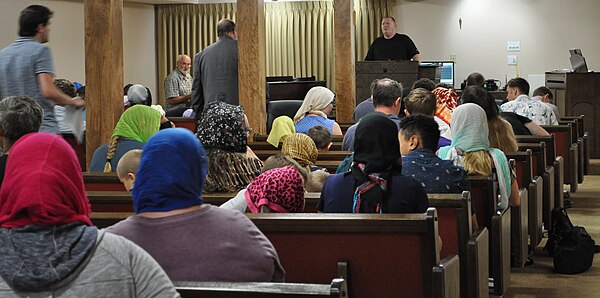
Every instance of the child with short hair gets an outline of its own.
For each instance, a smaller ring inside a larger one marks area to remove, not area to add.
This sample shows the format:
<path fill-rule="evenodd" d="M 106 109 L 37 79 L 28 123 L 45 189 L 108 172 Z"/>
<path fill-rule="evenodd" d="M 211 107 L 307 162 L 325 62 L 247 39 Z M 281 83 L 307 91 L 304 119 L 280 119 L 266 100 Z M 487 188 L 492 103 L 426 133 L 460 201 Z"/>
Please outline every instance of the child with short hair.
<path fill-rule="evenodd" d="M 332 134 L 328 129 L 323 126 L 318 125 L 313 127 L 308 130 L 307 134 L 314 142 L 316 146 L 319 151 L 329 151 L 332 144 Z"/>
<path fill-rule="evenodd" d="M 132 191 L 134 186 L 135 180 L 136 175 L 139 168 L 142 150 L 138 149 L 134 149 L 129 151 L 122 156 L 117 165 L 117 170 L 116 168 L 117 175 L 120 181 L 124 186 L 127 191 Z"/>
<path fill-rule="evenodd" d="M 308 192 L 322 192 L 323 188 L 324 185 L 327 179 L 331 174 L 323 170 L 318 170 L 311 172 L 308 174 L 308 178 L 306 183 L 305 184 L 305 190 Z"/>

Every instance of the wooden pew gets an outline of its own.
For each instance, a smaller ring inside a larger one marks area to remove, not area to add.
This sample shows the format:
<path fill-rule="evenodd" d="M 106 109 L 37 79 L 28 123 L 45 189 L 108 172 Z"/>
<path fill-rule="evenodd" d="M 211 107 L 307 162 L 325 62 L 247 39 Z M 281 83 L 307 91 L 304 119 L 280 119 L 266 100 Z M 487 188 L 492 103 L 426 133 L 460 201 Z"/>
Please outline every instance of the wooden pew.
<path fill-rule="evenodd" d="M 322 161 L 336 161 L 340 162 L 348 156 L 352 152 L 344 151 L 324 151 L 319 153 L 317 160 Z M 269 157 L 273 155 L 280 153 L 278 149 L 272 150 L 254 150 L 254 152 L 258 158 L 264 161 Z"/>
<path fill-rule="evenodd" d="M 443 241 L 442 251 L 440 257 L 444 258 L 455 254 L 459 256 L 460 263 L 461 293 L 461 297 L 488 297 L 489 257 L 489 236 L 487 228 L 483 227 L 479 228 L 474 234 L 472 228 L 471 200 L 469 191 L 461 194 L 428 194 L 429 203 L 430 207 L 435 207 L 438 213 L 439 233 Z"/>
<path fill-rule="evenodd" d="M 260 150 L 280 150 L 282 146 L 276 147 L 278 148 L 275 147 L 271 144 L 265 141 L 252 141 L 254 142 L 249 142 L 248 145 L 253 151 Z M 342 146 L 342 142 L 333 142 L 333 143 L 330 148 L 330 151 L 341 151 Z"/>
<path fill-rule="evenodd" d="M 529 213 L 529 195 L 527 188 L 533 179 L 531 168 L 531 150 L 529 149 L 525 152 L 517 152 L 510 154 L 506 154 L 510 165 L 511 169 L 515 169 L 516 179 L 519 185 L 519 192 L 521 204 L 520 206 L 511 207 L 511 267 L 523 267 L 528 259 Z M 532 200 L 538 200 L 534 196 Z"/>
<path fill-rule="evenodd" d="M 459 280 L 459 261 L 457 255 L 440 261 L 436 240 L 438 233 L 437 214 L 433 207 L 423 214 L 248 214 L 248 216 L 275 246 L 281 262 L 286 271 L 286 280 L 292 282 L 315 283 L 324 283 L 329 281 L 331 277 L 336 275 L 336 264 L 341 258 L 348 261 L 348 289 L 351 297 L 426 297 L 460 297 Z"/>
<path fill-rule="evenodd" d="M 519 150 L 531 149 L 533 158 L 534 170 L 534 176 L 542 177 L 541 184 L 542 182 L 542 195 L 536 204 L 541 204 L 541 208 L 542 212 L 538 215 L 547 228 L 551 225 L 550 216 L 551 218 L 551 211 L 554 207 L 555 197 L 554 199 L 555 191 L 555 174 L 554 167 L 549 165 L 546 143 L 542 141 L 538 143 L 519 143 Z M 538 206 L 533 210 L 538 210 L 539 206 Z M 537 193 L 532 195 L 537 196 Z"/>
<path fill-rule="evenodd" d="M 292 298 L 309 297 L 348 297 L 347 285 L 347 281 L 342 278 L 334 278 L 330 284 L 314 284 L 292 283 L 254 282 L 195 282 L 175 281 L 174 284 L 176 289 L 183 298 L 199 298 L 203 297 L 224 298 L 265 298 L 288 297 Z"/>
<path fill-rule="evenodd" d="M 196 123 L 194 119 L 195 118 L 175 117 L 169 117 L 169 120 L 173 123 L 174 123 L 176 127 L 186 128 L 195 133 L 196 129 Z"/>
<path fill-rule="evenodd" d="M 511 243 L 511 209 L 507 208 L 501 212 L 497 211 L 497 197 L 498 191 L 494 175 L 488 176 L 469 176 L 469 180 L 471 184 L 472 201 L 475 206 L 479 227 L 486 227 L 490 231 L 489 248 L 490 290 L 493 295 L 502 295 L 507 291 L 510 281 L 510 267 L 511 259 L 510 255 Z"/>
<path fill-rule="evenodd" d="M 578 182 L 577 178 L 578 172 L 578 145 L 572 143 L 572 123 L 567 125 L 541 126 L 555 137 L 556 151 L 556 156 L 562 156 L 564 165 L 563 168 L 563 173 L 564 183 L 570 185 L 570 192 L 577 192 Z"/>
<path fill-rule="evenodd" d="M 101 173 L 83 172 L 84 183 L 86 191 L 126 191 L 125 187 L 119 180 L 116 173 Z"/>
<path fill-rule="evenodd" d="M 268 137 L 268 135 L 262 135 L 258 134 L 253 136 L 253 140 L 256 142 L 266 141 Z M 343 140 L 343 136 L 335 135 L 333 136 L 332 137 L 332 141 L 335 142 L 342 142 Z"/>
<path fill-rule="evenodd" d="M 584 138 L 585 134 L 583 130 L 583 118 L 579 119 L 576 117 L 565 118 L 567 117 L 559 119 L 559 124 L 570 125 L 571 129 L 572 143 L 578 145 L 578 181 L 579 184 L 583 183 L 584 180 L 585 170 L 584 168 L 586 163 L 584 154 L 585 150 Z"/>

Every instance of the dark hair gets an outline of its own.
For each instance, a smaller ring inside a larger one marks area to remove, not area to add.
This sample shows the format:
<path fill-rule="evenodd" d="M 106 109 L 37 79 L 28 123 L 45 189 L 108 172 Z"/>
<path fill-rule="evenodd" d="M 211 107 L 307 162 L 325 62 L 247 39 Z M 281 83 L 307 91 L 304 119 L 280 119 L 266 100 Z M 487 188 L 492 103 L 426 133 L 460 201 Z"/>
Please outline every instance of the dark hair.
<path fill-rule="evenodd" d="M 533 95 L 534 96 L 539 96 L 544 97 L 542 96 L 548 95 L 549 99 L 553 99 L 553 94 L 550 89 L 544 86 L 541 86 L 534 90 Z"/>
<path fill-rule="evenodd" d="M 411 91 L 405 99 L 405 106 L 408 113 L 413 114 L 421 114 L 429 116 L 433 116 L 435 112 L 436 108 L 436 95 L 430 91 L 422 88 L 418 88 Z"/>
<path fill-rule="evenodd" d="M 418 88 L 422 88 L 427 90 L 429 91 L 433 91 L 436 87 L 436 86 L 435 82 L 430 79 L 426 78 L 422 78 L 414 82 L 411 89 L 414 90 Z"/>
<path fill-rule="evenodd" d="M 4 136 L 8 139 L 9 143 L 13 144 L 21 137 L 26 134 L 36 132 L 39 130 L 42 122 L 43 110 L 37 102 L 28 96 L 9 96 L 0 101 L 0 125 L 3 130 Z"/>
<path fill-rule="evenodd" d="M 75 88 L 75 85 L 70 81 L 66 79 L 54 79 L 54 85 L 65 94 L 69 96 L 70 97 L 75 97 L 77 96 L 77 92 Z"/>
<path fill-rule="evenodd" d="M 39 5 L 31 5 L 22 10 L 19 19 L 19 36 L 31 37 L 37 35 L 37 28 L 39 24 L 47 25 L 49 20 L 53 14 L 47 7 Z"/>
<path fill-rule="evenodd" d="M 530 86 L 528 82 L 524 79 L 520 77 L 519 77 L 508 80 L 507 87 L 516 88 L 517 88 L 521 94 L 528 95 L 530 90 Z"/>
<path fill-rule="evenodd" d="M 433 117 L 425 115 L 418 114 L 416 115 L 411 115 L 402 119 L 400 123 L 401 135 L 405 140 L 414 135 L 418 136 L 424 148 L 429 149 L 434 152 L 437 150 L 438 143 L 440 136 L 439 126 Z"/>
<path fill-rule="evenodd" d="M 147 87 L 145 87 L 146 90 L 148 95 L 146 101 L 145 105 L 150 106 L 152 105 L 153 101 L 151 92 L 149 88 Z"/>
<path fill-rule="evenodd" d="M 376 87 L 379 80 L 380 79 L 376 79 L 371 83 L 370 88 L 370 95 L 373 95 L 375 88 Z"/>
<path fill-rule="evenodd" d="M 217 27 L 217 31 L 218 37 L 224 36 L 225 35 L 234 31 L 236 27 L 235 23 L 229 19 L 223 19 L 218 22 Z"/>
<path fill-rule="evenodd" d="M 318 125 L 313 127 L 308 130 L 307 135 L 313 140 L 315 144 L 318 149 L 323 149 L 327 148 L 329 144 L 330 144 L 332 139 L 332 135 L 330 131 L 326 128 L 320 125 Z"/>
<path fill-rule="evenodd" d="M 131 84 L 126 84 L 124 87 L 124 96 L 127 96 L 129 88 L 134 85 L 130 83 Z"/>
<path fill-rule="evenodd" d="M 499 115 L 497 106 L 495 100 L 491 94 L 481 86 L 477 85 L 473 85 L 475 86 L 470 86 L 465 89 L 462 94 L 462 103 L 473 103 L 478 105 L 484 110 L 486 114 L 487 120 L 495 119 Z"/>
<path fill-rule="evenodd" d="M 471 86 L 483 86 L 485 81 L 485 79 L 483 75 L 477 72 L 474 72 L 469 75 L 466 80 L 466 87 Z"/>
<path fill-rule="evenodd" d="M 373 96 L 373 103 L 374 107 L 381 106 L 392 107 L 396 99 L 401 98 L 402 96 L 402 85 L 398 82 L 387 78 L 377 80 L 372 96 Z"/>

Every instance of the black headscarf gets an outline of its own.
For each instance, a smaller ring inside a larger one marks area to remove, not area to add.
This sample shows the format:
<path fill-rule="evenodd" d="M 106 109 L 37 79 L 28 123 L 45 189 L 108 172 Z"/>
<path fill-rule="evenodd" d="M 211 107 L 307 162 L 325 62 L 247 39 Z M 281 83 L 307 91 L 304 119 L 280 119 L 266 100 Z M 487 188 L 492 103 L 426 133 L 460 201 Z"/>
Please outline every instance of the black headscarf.
<path fill-rule="evenodd" d="M 355 133 L 354 152 L 354 163 L 351 169 L 352 175 L 355 177 L 354 212 L 380 213 L 384 213 L 386 209 L 386 200 L 387 186 L 393 171 L 401 173 L 400 150 L 398 136 L 398 129 L 396 125 L 386 114 L 376 112 L 361 118 Z"/>
<path fill-rule="evenodd" d="M 235 152 L 242 153 L 246 152 L 247 140 L 247 132 L 245 127 L 244 112 L 242 107 L 229 104 L 216 100 L 208 104 L 203 113 L 201 118 L 197 122 L 197 126 L 196 135 L 200 140 L 205 149 L 220 149 L 229 152 Z"/>

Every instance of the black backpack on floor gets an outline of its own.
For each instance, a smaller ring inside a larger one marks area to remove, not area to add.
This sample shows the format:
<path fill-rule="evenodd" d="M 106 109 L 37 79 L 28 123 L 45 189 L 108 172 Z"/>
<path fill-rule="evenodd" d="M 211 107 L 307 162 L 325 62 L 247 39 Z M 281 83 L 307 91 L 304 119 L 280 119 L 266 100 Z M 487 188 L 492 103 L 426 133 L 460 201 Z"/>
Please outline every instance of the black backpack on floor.
<path fill-rule="evenodd" d="M 557 207 L 552 210 L 552 225 L 549 231 L 549 238 L 544 249 L 548 251 L 553 258 L 554 267 L 555 273 L 570 274 L 575 274 L 585 272 L 591 267 L 595 251 L 595 242 L 583 227 L 573 226 L 565 210 Z"/>

